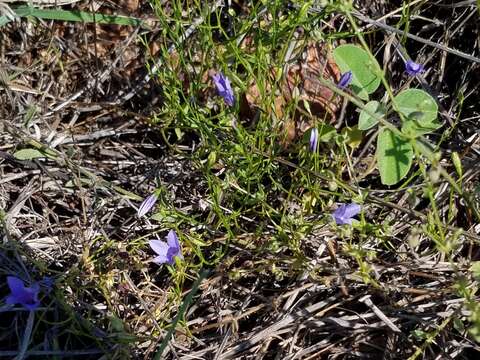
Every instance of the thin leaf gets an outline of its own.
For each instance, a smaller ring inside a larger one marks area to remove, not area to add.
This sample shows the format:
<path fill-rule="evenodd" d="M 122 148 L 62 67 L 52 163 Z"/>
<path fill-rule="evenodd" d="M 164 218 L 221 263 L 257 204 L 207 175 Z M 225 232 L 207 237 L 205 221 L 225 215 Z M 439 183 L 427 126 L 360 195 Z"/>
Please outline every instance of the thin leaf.
<path fill-rule="evenodd" d="M 196 281 L 192 286 L 192 288 L 179 308 L 178 313 L 176 317 L 172 323 L 167 333 L 159 347 L 154 357 L 155 360 L 159 360 L 163 358 L 162 357 L 163 352 L 168 345 L 172 335 L 176 328 L 176 326 L 179 321 L 185 314 L 188 307 L 192 301 L 194 296 L 198 290 L 203 279 L 209 275 L 210 271 L 208 270 L 202 269 Z"/>
<path fill-rule="evenodd" d="M 74 10 L 46 9 L 42 9 L 26 6 L 22 6 L 12 9 L 18 17 L 23 17 L 30 16 L 43 19 L 56 20 L 62 21 L 107 24 L 126 25 L 147 27 L 145 23 L 142 20 L 135 18 L 117 15 L 111 15 L 95 13 L 91 13 L 82 11 Z M 4 25 L 2 23 L 3 17 L 0 17 L 0 25 Z"/>

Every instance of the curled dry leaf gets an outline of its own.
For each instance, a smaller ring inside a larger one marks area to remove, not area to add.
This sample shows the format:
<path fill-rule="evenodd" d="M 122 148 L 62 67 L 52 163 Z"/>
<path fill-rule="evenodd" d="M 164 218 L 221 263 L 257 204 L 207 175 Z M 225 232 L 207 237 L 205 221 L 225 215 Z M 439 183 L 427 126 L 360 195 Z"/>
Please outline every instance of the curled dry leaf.
<path fill-rule="evenodd" d="M 139 7 L 139 0 L 122 0 L 117 4 L 127 12 L 131 14 L 132 13 L 137 11 Z"/>
<path fill-rule="evenodd" d="M 341 98 L 335 95 L 333 91 L 320 82 L 320 78 L 336 83 L 340 80 L 341 73 L 332 56 L 327 46 L 321 43 L 309 43 L 297 62 L 287 66 L 281 83 L 276 86 L 276 91 L 272 94 L 274 87 L 277 72 L 272 69 L 265 85 L 265 96 L 274 97 L 274 109 L 263 109 L 270 113 L 274 113 L 276 120 L 283 121 L 284 137 L 283 143 L 286 147 L 293 141 L 304 134 L 313 124 L 313 119 L 305 108 L 306 102 L 312 115 L 319 119 L 333 123 L 336 119 L 336 114 L 341 104 Z M 247 90 L 245 97 L 243 114 L 253 114 L 260 105 L 262 96 L 256 83 L 252 83 Z M 283 120 L 287 107 L 296 102 L 296 108 L 293 116 Z"/>

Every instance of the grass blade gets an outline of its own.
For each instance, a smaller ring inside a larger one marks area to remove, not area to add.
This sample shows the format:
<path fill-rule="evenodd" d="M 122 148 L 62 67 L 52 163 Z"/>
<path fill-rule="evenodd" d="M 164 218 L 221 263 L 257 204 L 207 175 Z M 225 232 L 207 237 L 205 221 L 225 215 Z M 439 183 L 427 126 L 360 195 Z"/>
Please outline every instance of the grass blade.
<path fill-rule="evenodd" d="M 125 25 L 146 27 L 146 24 L 140 19 L 118 15 L 111 15 L 95 13 L 91 13 L 82 11 L 74 10 L 48 9 L 42 9 L 26 6 L 21 6 L 16 8 L 12 8 L 16 15 L 20 17 L 32 16 L 38 18 L 50 20 L 66 21 L 71 22 L 80 22 L 89 23 L 106 24 Z M 5 16 L 0 16 L 0 27 L 10 22 L 10 19 Z"/>

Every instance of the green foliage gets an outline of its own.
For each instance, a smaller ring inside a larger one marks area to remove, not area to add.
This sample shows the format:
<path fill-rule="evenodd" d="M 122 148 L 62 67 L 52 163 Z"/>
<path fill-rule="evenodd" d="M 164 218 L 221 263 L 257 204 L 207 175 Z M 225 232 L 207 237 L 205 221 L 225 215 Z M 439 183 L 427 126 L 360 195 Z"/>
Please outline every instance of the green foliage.
<path fill-rule="evenodd" d="M 25 149 L 19 150 L 18 151 L 14 153 L 14 157 L 19 160 L 32 160 L 38 158 L 46 158 L 45 154 L 38 150 L 36 149 L 29 148 Z"/>
<path fill-rule="evenodd" d="M 365 105 L 365 109 L 362 109 L 360 113 L 359 119 L 358 130 L 367 130 L 373 127 L 378 123 L 379 119 L 384 117 L 386 113 L 386 110 L 383 104 L 375 100 L 372 100 Z M 373 114 L 374 116 L 370 115 Z"/>
<path fill-rule="evenodd" d="M 408 172 L 411 166 L 413 154 L 413 149 L 411 143 L 395 134 L 389 129 L 384 128 L 379 131 L 377 142 L 377 150 L 376 154 L 382 183 L 386 185 L 392 185 L 398 183 Z"/>
<path fill-rule="evenodd" d="M 62 21 L 80 22 L 102 24 L 114 24 L 119 25 L 140 26 L 147 27 L 141 20 L 135 18 L 117 15 L 112 15 L 93 13 L 75 10 L 45 9 L 41 9 L 28 6 L 20 6 L 18 7 L 12 7 L 13 12 L 19 17 L 26 17 L 30 16 L 38 18 Z M 10 20 L 7 16 L 0 16 L 0 26 L 7 24 Z"/>
<path fill-rule="evenodd" d="M 324 123 L 318 126 L 318 140 L 321 142 L 328 142 L 334 138 L 337 134 L 337 132 L 335 128 L 328 124 Z"/>
<path fill-rule="evenodd" d="M 358 147 L 361 143 L 363 138 L 363 132 L 359 130 L 357 126 L 352 126 L 354 127 L 345 127 L 342 131 L 343 138 L 343 142 L 349 146 L 349 147 L 354 148 Z"/>
<path fill-rule="evenodd" d="M 471 266 L 470 269 L 475 280 L 476 281 L 479 283 L 480 283 L 480 261 L 474 261 Z"/>
<path fill-rule="evenodd" d="M 402 125 L 402 132 L 407 135 L 415 137 L 427 134 L 439 128 L 441 125 L 437 120 L 438 107 L 434 99 L 429 94 L 422 90 L 418 89 L 406 89 L 394 97 L 397 104 L 399 112 L 406 118 Z"/>
<path fill-rule="evenodd" d="M 364 100 L 368 100 L 368 95 L 374 92 L 379 87 L 381 78 L 380 79 L 381 70 L 379 64 L 371 58 L 365 50 L 357 46 L 349 44 L 338 46 L 333 52 L 333 54 L 336 62 L 343 73 L 351 70 L 353 77 L 351 87 L 354 93 Z"/>
<path fill-rule="evenodd" d="M 438 129 L 442 125 L 437 121 L 438 107 L 434 99 L 425 91 L 418 89 L 406 89 L 395 96 L 391 108 L 395 109 L 402 120 L 401 133 L 397 133 L 387 126 L 380 130 L 377 140 L 377 148 L 376 155 L 382 183 L 386 185 L 395 185 L 409 172 L 413 159 L 413 146 L 410 140 Z M 374 92 L 379 86 L 381 79 L 381 70 L 379 65 L 364 49 L 354 45 L 349 44 L 337 47 L 334 51 L 334 57 L 342 72 L 351 71 L 353 76 L 351 87 L 354 93 L 364 100 L 368 100 L 368 95 Z M 373 99 L 363 106 L 360 111 L 358 129 L 364 131 L 372 128 L 379 124 L 388 125 L 387 106 Z"/>

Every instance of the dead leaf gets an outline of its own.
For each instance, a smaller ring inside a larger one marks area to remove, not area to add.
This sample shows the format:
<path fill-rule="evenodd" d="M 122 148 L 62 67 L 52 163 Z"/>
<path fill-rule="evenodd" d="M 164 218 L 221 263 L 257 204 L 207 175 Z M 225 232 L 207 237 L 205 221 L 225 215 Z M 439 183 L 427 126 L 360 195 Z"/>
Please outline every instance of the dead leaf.
<path fill-rule="evenodd" d="M 121 0 L 123 1 L 119 1 L 118 4 L 122 9 L 131 13 L 132 13 L 138 10 L 139 6 L 139 1 L 137 0 Z"/>
<path fill-rule="evenodd" d="M 336 114 L 340 107 L 342 99 L 335 94 L 332 90 L 322 84 L 318 78 L 322 78 L 333 83 L 337 83 L 341 75 L 340 70 L 333 59 L 327 46 L 321 43 L 309 43 L 297 62 L 287 67 L 286 74 L 280 84 L 276 87 L 278 94 L 272 94 L 272 89 L 275 89 L 277 73 L 273 67 L 265 85 L 264 97 L 274 96 L 274 109 L 262 109 L 269 114 L 275 115 L 275 119 L 283 123 L 284 134 L 282 142 L 285 147 L 305 133 L 308 129 L 312 127 L 313 117 L 334 123 L 336 119 Z M 262 96 L 256 83 L 251 83 L 245 94 L 245 102 L 250 111 L 248 112 L 243 109 L 242 114 L 254 113 L 262 104 Z M 286 114 L 286 107 L 296 102 L 296 110 L 292 117 L 283 119 Z"/>

